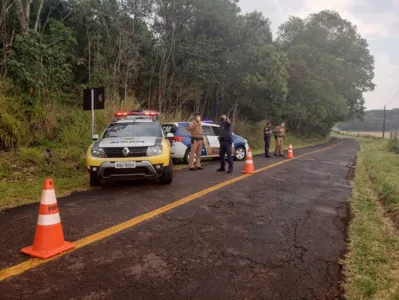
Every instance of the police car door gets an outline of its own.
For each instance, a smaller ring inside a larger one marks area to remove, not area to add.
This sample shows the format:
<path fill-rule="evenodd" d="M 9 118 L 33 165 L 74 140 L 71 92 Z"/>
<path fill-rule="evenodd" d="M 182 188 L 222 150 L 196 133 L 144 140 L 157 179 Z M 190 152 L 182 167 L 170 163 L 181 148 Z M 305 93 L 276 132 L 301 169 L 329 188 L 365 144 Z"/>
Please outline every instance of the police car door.
<path fill-rule="evenodd" d="M 207 136 L 208 141 L 209 145 L 209 152 L 208 150 L 209 156 L 217 156 L 219 155 L 220 145 L 219 140 L 218 138 L 220 134 L 220 130 L 218 126 L 216 125 L 208 125 L 209 129 L 209 132 L 208 130 L 206 131 L 210 133 Z"/>

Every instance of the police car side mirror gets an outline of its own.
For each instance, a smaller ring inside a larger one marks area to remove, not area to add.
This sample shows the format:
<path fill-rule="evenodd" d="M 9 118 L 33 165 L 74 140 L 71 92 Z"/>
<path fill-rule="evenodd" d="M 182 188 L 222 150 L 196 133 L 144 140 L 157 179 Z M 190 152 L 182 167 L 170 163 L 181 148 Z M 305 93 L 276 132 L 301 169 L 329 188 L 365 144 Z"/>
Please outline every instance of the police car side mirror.
<path fill-rule="evenodd" d="M 99 139 L 99 135 L 97 134 L 95 134 L 92 136 L 92 140 L 95 141 Z"/>
<path fill-rule="evenodd" d="M 174 134 L 172 133 L 167 133 L 166 137 L 169 138 L 173 138 L 174 136 Z"/>

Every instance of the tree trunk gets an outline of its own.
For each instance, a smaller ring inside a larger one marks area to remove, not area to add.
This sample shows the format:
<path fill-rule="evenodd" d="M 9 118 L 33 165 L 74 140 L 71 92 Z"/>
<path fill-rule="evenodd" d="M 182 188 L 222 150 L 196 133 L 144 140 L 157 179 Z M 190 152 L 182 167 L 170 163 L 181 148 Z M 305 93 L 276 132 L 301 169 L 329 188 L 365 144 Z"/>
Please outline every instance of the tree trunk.
<path fill-rule="evenodd" d="M 151 95 L 152 87 L 152 82 L 155 71 L 155 69 L 159 54 L 159 48 L 157 48 L 156 57 L 154 63 L 152 67 L 150 80 L 149 85 L 150 89 L 149 87 L 148 105 L 148 109 L 151 109 L 151 105 L 152 93 Z"/>
<path fill-rule="evenodd" d="M 88 65 L 89 81 L 89 86 L 91 83 L 91 40 L 89 35 L 89 31 L 87 29 L 88 45 Z"/>
<path fill-rule="evenodd" d="M 34 0 L 25 0 L 24 14 L 26 27 L 26 30 L 29 29 L 30 12 L 30 8 L 33 1 Z"/>
<path fill-rule="evenodd" d="M 34 0 L 14 0 L 15 5 L 16 7 L 18 19 L 20 27 L 20 31 L 21 33 L 25 33 L 29 28 L 30 10 L 31 5 L 33 1 Z"/>
<path fill-rule="evenodd" d="M 43 6 L 44 0 L 41 0 L 40 3 L 39 9 L 37 14 L 34 30 L 37 31 L 38 31 L 38 26 L 39 24 L 41 11 Z"/>
<path fill-rule="evenodd" d="M 128 90 L 128 83 L 129 73 L 130 71 L 128 66 L 127 65 L 125 77 L 124 88 L 124 93 L 125 93 L 124 97 L 124 101 L 125 103 L 127 102 Z"/>
<path fill-rule="evenodd" d="M 26 20 L 22 0 L 14 0 L 17 12 L 18 19 L 21 33 L 22 33 L 26 32 L 27 28 Z"/>

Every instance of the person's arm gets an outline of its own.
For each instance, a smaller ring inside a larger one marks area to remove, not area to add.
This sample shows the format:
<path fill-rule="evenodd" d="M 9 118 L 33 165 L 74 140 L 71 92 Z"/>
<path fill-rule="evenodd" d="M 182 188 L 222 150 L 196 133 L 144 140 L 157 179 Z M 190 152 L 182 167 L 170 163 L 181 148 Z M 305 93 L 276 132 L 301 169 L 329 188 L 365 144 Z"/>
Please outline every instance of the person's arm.
<path fill-rule="evenodd" d="M 226 124 L 230 125 L 231 123 L 228 117 L 227 116 L 226 121 L 225 119 Z"/>
<path fill-rule="evenodd" d="M 198 122 L 196 120 L 192 120 L 194 121 L 191 121 L 188 127 L 189 130 L 191 131 L 196 127 L 198 126 Z"/>

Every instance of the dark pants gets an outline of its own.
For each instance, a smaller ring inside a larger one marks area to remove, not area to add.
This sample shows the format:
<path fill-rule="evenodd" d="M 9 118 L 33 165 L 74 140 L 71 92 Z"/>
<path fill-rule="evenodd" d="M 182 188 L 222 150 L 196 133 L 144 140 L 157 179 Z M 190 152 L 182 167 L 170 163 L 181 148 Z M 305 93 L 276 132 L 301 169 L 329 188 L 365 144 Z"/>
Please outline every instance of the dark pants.
<path fill-rule="evenodd" d="M 225 167 L 225 155 L 227 154 L 229 169 L 233 169 L 233 164 L 232 151 L 232 141 L 227 140 L 224 140 L 220 141 L 220 152 L 219 150 L 221 167 L 223 170 Z"/>
<path fill-rule="evenodd" d="M 265 138 L 264 143 L 265 141 L 265 157 L 269 157 L 270 155 L 269 151 L 270 147 L 270 138 Z"/>

